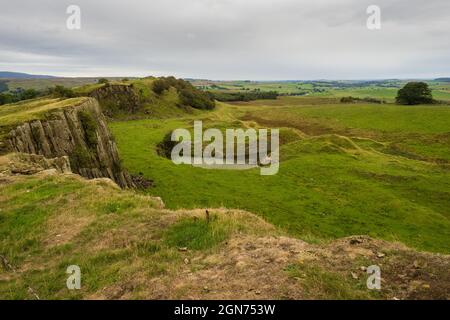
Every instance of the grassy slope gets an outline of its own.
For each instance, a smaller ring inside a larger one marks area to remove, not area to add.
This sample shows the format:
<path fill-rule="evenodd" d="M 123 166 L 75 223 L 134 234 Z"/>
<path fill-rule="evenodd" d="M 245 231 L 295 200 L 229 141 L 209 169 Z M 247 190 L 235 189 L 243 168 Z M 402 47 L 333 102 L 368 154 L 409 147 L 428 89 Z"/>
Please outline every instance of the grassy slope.
<path fill-rule="evenodd" d="M 31 177 L 2 178 L 0 185 L 0 253 L 3 264 L 0 263 L 0 298 L 17 299 L 33 298 L 29 288 L 45 299 L 65 298 L 98 297 L 105 286 L 112 286 L 119 282 L 135 279 L 163 277 L 176 278 L 185 258 L 198 254 L 200 249 L 205 254 L 215 249 L 234 234 L 260 235 L 270 233 L 274 235 L 279 234 L 273 227 L 247 213 L 235 211 L 212 211 L 209 225 L 204 221 L 204 211 L 185 211 L 173 212 L 159 209 L 159 201 L 128 191 L 123 191 L 105 182 L 88 182 L 76 176 L 35 176 Z M 65 288 L 65 269 L 72 264 L 80 266 L 83 271 L 83 291 L 70 291 Z M 149 288 L 142 282 L 140 288 L 134 288 L 132 299 L 148 295 Z M 177 250 L 181 247 L 188 247 L 190 251 L 185 253 Z M 199 266 L 193 263 L 193 270 Z"/>
<path fill-rule="evenodd" d="M 74 175 L 56 176 L 37 175 L 28 177 L 2 176 L 0 182 L 0 299 L 266 299 L 369 299 L 373 298 L 434 299 L 445 299 L 448 292 L 448 257 L 417 253 L 401 246 L 359 237 L 358 244 L 354 245 L 354 239 L 342 239 L 334 243 L 317 246 L 280 236 L 281 232 L 252 214 L 235 210 L 211 209 L 209 223 L 205 222 L 205 210 L 177 211 L 162 210 L 155 199 L 128 191 L 123 191 L 105 181 L 87 181 Z M 380 292 L 367 290 L 365 286 L 367 275 L 360 267 L 383 263 L 383 288 Z M 75 264 L 81 268 L 81 290 L 68 290 L 66 268 Z M 385 258 L 378 257 L 381 251 Z"/>
<path fill-rule="evenodd" d="M 395 139 L 402 141 L 405 135 L 414 134 L 429 137 L 446 132 L 450 114 L 446 108 L 424 106 L 407 109 L 403 107 L 388 106 L 350 105 L 310 107 L 300 105 L 294 108 L 286 108 L 282 100 L 268 107 L 250 103 L 233 106 L 221 104 L 217 111 L 184 118 L 111 123 L 111 127 L 116 137 L 125 166 L 134 173 L 142 173 L 156 182 L 150 193 L 161 196 L 170 208 L 218 207 L 241 208 L 254 212 L 298 238 L 316 240 L 333 238 L 356 234 L 365 234 L 390 240 L 399 240 L 411 246 L 425 250 L 448 253 L 448 242 L 450 238 L 449 208 L 450 204 L 450 174 L 448 169 L 430 163 L 397 156 L 393 151 L 386 147 Z M 281 157 L 285 159 L 277 176 L 261 177 L 258 170 L 240 171 L 207 170 L 188 166 L 176 166 L 169 160 L 160 157 L 156 154 L 155 147 L 169 131 L 181 127 L 190 127 L 194 118 L 203 118 L 209 126 L 235 125 L 239 118 L 245 119 L 242 125 L 254 120 L 270 127 L 264 120 L 272 120 L 274 127 L 293 127 L 299 129 L 309 129 L 321 135 L 320 139 L 310 138 L 285 145 L 281 151 Z M 429 151 L 425 142 L 417 140 L 419 152 L 435 154 L 441 148 L 442 157 L 448 159 L 448 149 L 441 145 Z M 327 134 L 334 133 L 342 134 L 342 129 L 346 133 L 357 133 L 359 138 L 352 141 Z M 284 120 L 282 124 L 276 122 L 276 114 Z M 362 137 L 381 139 L 381 141 L 358 139 Z M 288 103 L 302 100 L 287 98 Z M 406 117 L 404 121 L 397 120 Z"/>
<path fill-rule="evenodd" d="M 46 114 L 50 111 L 72 105 L 81 103 L 85 98 L 76 98 L 61 100 L 62 99 L 42 98 L 37 99 L 25 100 L 17 103 L 4 105 L 0 107 L 0 139 L 14 126 L 24 122 L 42 118 Z"/>

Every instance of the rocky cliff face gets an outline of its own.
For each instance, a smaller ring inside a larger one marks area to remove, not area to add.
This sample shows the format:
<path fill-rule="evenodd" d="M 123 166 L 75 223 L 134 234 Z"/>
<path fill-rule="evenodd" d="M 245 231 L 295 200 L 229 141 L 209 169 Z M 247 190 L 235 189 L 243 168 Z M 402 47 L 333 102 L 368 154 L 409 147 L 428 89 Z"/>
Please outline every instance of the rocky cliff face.
<path fill-rule="evenodd" d="M 134 113 L 138 110 L 139 106 L 139 96 L 135 91 L 132 85 L 112 84 L 108 84 L 95 90 L 91 92 L 90 96 L 96 98 L 99 102 L 102 108 L 104 113 L 108 116 L 112 116 L 117 113 L 124 112 L 128 114 Z"/>
<path fill-rule="evenodd" d="M 106 177 L 112 179 L 123 188 L 132 187 L 133 183 L 128 173 L 122 168 L 116 144 L 106 124 L 105 118 L 97 101 L 92 98 L 87 98 L 79 105 L 62 108 L 52 112 L 42 120 L 35 120 L 21 124 L 9 133 L 6 141 L 10 149 L 17 152 L 41 155 L 47 158 L 54 158 L 68 156 L 70 161 L 70 165 L 73 172 L 89 179 Z"/>

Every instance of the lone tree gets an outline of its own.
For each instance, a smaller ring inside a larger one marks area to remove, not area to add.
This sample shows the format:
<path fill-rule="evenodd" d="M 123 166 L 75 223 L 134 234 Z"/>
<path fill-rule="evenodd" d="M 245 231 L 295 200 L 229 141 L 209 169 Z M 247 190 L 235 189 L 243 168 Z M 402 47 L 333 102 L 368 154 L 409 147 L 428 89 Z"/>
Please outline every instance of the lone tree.
<path fill-rule="evenodd" d="M 422 82 L 408 82 L 403 88 L 399 90 L 396 99 L 396 103 L 400 104 L 409 105 L 424 104 L 433 103 L 433 99 L 431 91 L 426 83 Z"/>

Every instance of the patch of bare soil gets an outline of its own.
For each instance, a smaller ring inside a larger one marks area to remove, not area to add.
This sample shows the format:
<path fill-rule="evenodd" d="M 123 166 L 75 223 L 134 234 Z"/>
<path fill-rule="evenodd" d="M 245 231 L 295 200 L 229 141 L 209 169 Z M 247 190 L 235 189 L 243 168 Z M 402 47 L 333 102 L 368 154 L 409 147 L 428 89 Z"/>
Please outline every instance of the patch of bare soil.
<path fill-rule="evenodd" d="M 376 240 L 366 236 L 354 236 L 335 241 L 316 250 L 315 254 L 320 262 L 322 268 L 341 274 L 355 281 L 359 279 L 366 279 L 368 275 L 366 270 L 369 265 L 378 265 L 381 270 L 381 289 L 380 294 L 382 298 L 391 299 L 450 299 L 450 256 L 414 251 L 399 243 L 392 243 L 381 240 Z"/>
<path fill-rule="evenodd" d="M 302 279 L 290 276 L 286 270 L 290 266 L 298 264 L 314 270 L 318 267 L 328 273 L 338 275 L 351 286 L 355 285 L 359 282 L 365 283 L 368 276 L 366 270 L 369 265 L 378 265 L 381 269 L 382 287 L 375 298 L 388 299 L 450 299 L 450 279 L 449 268 L 450 256 L 416 252 L 402 245 L 373 239 L 363 236 L 356 236 L 342 239 L 323 245 L 311 245 L 300 240 L 283 237 L 267 237 L 239 236 L 230 240 L 217 252 L 206 254 L 190 255 L 187 251 L 181 269 L 175 274 L 149 278 L 141 274 L 127 281 L 102 290 L 89 298 L 114 299 L 131 299 L 138 289 L 140 297 L 152 299 L 310 299 L 326 297 L 328 293 L 319 291 L 324 289 L 319 286 L 313 293 L 305 292 Z M 331 293 L 330 298 L 335 298 Z"/>

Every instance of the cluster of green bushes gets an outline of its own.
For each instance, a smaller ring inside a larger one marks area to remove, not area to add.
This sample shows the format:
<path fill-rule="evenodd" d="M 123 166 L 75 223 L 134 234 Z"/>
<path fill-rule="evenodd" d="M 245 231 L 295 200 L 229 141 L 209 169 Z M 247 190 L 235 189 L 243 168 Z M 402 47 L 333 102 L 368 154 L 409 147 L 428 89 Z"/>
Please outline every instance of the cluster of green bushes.
<path fill-rule="evenodd" d="M 362 102 L 371 103 L 375 103 L 379 104 L 386 103 L 386 101 L 374 98 L 369 97 L 361 98 L 349 96 L 347 97 L 342 97 L 340 100 L 341 103 L 353 103 Z"/>
<path fill-rule="evenodd" d="M 44 94 L 34 89 L 27 89 L 25 90 L 21 88 L 19 88 L 13 92 L 9 92 L 1 93 L 0 96 L 0 105 L 18 102 L 23 100 L 32 99 L 42 95 Z"/>
<path fill-rule="evenodd" d="M 152 89 L 156 94 L 161 95 L 165 91 L 172 87 L 176 89 L 180 97 L 182 105 L 188 105 L 192 107 L 197 109 L 201 109 L 210 110 L 215 108 L 215 101 L 211 95 L 196 88 L 190 83 L 182 79 L 177 79 L 173 77 L 163 77 L 154 81 Z"/>
<path fill-rule="evenodd" d="M 56 85 L 55 87 L 49 88 L 46 90 L 25 89 L 19 88 L 12 92 L 8 92 L 0 93 L 0 105 L 19 102 L 19 101 L 37 98 L 38 97 L 49 96 L 57 98 L 71 98 L 76 96 L 72 89 L 65 87 L 61 85 Z"/>
<path fill-rule="evenodd" d="M 267 91 L 251 90 L 253 91 L 241 92 L 234 92 L 212 91 L 207 92 L 214 98 L 219 101 L 225 102 L 240 101 L 249 101 L 263 99 L 275 99 L 279 96 L 278 92 L 274 91 Z"/>
<path fill-rule="evenodd" d="M 9 88 L 5 80 L 0 80 L 0 93 L 4 92 L 9 90 Z"/>
<path fill-rule="evenodd" d="M 72 98 L 76 96 L 76 95 L 72 89 L 70 88 L 65 87 L 61 85 L 56 85 L 56 86 L 47 90 L 47 95 L 49 95 L 56 98 Z"/>

